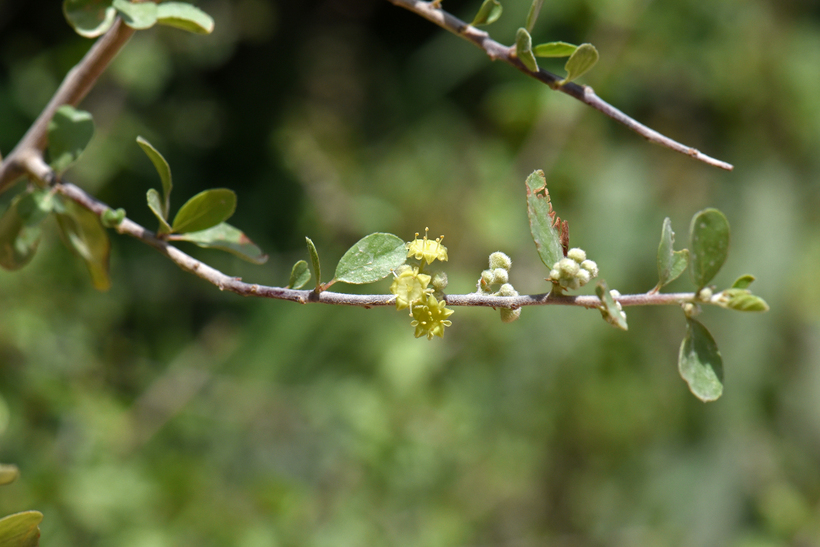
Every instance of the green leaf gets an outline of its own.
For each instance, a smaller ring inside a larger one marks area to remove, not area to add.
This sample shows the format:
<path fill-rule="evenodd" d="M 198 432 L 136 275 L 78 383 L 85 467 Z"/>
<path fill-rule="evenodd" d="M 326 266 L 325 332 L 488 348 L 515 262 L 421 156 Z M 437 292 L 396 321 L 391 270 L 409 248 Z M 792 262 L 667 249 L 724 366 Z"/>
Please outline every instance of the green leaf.
<path fill-rule="evenodd" d="M 31 261 L 37 250 L 40 240 L 41 230 L 39 225 L 53 209 L 54 205 L 53 195 L 48 190 L 38 190 L 17 195 L 12 201 L 9 207 L 0 218 L 0 267 L 11 271 L 20 269 Z"/>
<path fill-rule="evenodd" d="M 62 199 L 64 212 L 55 214 L 62 238 L 67 247 L 84 260 L 91 277 L 92 284 L 97 290 L 106 291 L 111 287 L 109 272 L 110 242 L 108 236 L 97 215 L 72 201 Z"/>
<path fill-rule="evenodd" d="M 528 31 L 523 28 L 519 28 L 516 35 L 516 55 L 520 60 L 530 71 L 535 72 L 539 70 L 535 57 L 532 50 L 532 40 Z"/>
<path fill-rule="evenodd" d="M 123 208 L 119 208 L 115 210 L 111 209 L 106 209 L 101 217 L 101 221 L 102 225 L 106 228 L 115 228 L 121 224 L 125 218 L 126 212 Z"/>
<path fill-rule="evenodd" d="M 307 283 L 310 279 L 311 275 L 306 261 L 300 260 L 294 264 L 292 270 L 287 288 L 292 289 L 299 289 Z"/>
<path fill-rule="evenodd" d="M 318 293 L 322 291 L 321 284 L 321 270 L 319 258 L 318 253 L 314 244 L 310 238 L 306 237 L 306 242 L 310 257 L 316 281 L 315 291 Z"/>
<path fill-rule="evenodd" d="M 552 42 L 536 45 L 533 49 L 533 54 L 537 57 L 570 57 L 578 48 L 578 46 L 560 41 Z"/>
<path fill-rule="evenodd" d="M 673 246 L 675 240 L 674 233 L 671 228 L 671 221 L 668 217 L 663 221 L 662 235 L 658 250 L 657 261 L 659 280 L 657 287 L 659 289 L 679 277 L 685 270 L 689 262 L 689 251 L 685 249 L 678 251 L 674 251 Z"/>
<path fill-rule="evenodd" d="M 171 240 L 178 240 L 191 242 L 203 248 L 211 248 L 229 252 L 243 259 L 256 264 L 263 264 L 268 260 L 268 256 L 240 230 L 227 223 L 223 222 L 206 230 L 191 232 L 170 237 Z"/>
<path fill-rule="evenodd" d="M 723 291 L 716 300 L 722 307 L 733 309 L 737 311 L 758 312 L 764 312 L 769 310 L 768 304 L 761 298 L 751 293 L 748 289 L 731 288 Z"/>
<path fill-rule="evenodd" d="M 603 318 L 610 324 L 624 331 L 628 330 L 628 327 L 625 313 L 619 308 L 604 280 L 597 281 L 595 292 L 603 304 L 600 310 Z"/>
<path fill-rule="evenodd" d="M 196 7 L 186 2 L 163 2 L 157 5 L 157 20 L 161 24 L 178 28 L 197 34 L 209 34 L 213 31 L 214 25 L 214 20 L 208 14 Z"/>
<path fill-rule="evenodd" d="M 715 341 L 704 325 L 692 318 L 687 318 L 687 331 L 680 348 L 679 357 L 679 371 L 681 376 L 688 384 L 691 392 L 702 401 L 707 402 L 714 401 L 721 396 L 723 389 L 723 367 L 722 358 Z"/>
<path fill-rule="evenodd" d="M 170 213 L 170 198 L 172 187 L 172 179 L 169 165 L 165 159 L 147 140 L 138 135 L 136 141 L 152 162 L 156 169 L 160 177 L 162 183 L 163 195 L 161 210 L 163 219 L 167 220 Z"/>
<path fill-rule="evenodd" d="M 225 221 L 233 215 L 236 207 L 236 195 L 231 189 L 210 189 L 199 193 L 187 201 L 176 214 L 172 226 L 172 232 L 179 233 L 195 232 L 205 230 Z"/>
<path fill-rule="evenodd" d="M 543 170 L 536 170 L 526 179 L 527 205 L 531 234 L 540 258 L 549 271 L 563 257 L 569 243 L 568 223 L 560 219 L 553 210 Z"/>
<path fill-rule="evenodd" d="M 731 287 L 733 289 L 747 289 L 752 283 L 756 279 L 752 274 L 746 274 L 741 276 L 735 280 Z"/>
<path fill-rule="evenodd" d="M 533 0 L 527 16 L 526 23 L 526 31 L 531 32 L 537 19 L 539 15 L 543 0 Z"/>
<path fill-rule="evenodd" d="M 498 0 L 484 0 L 477 14 L 471 23 L 472 26 L 488 25 L 493 23 L 499 19 L 502 13 L 503 8 Z"/>
<path fill-rule="evenodd" d="M 730 238 L 730 231 L 727 219 L 719 210 L 710 208 L 699 212 L 693 216 L 690 227 L 690 251 L 691 255 L 690 268 L 690 275 L 693 282 L 699 289 L 707 285 L 719 271 L 727 258 Z"/>
<path fill-rule="evenodd" d="M 596 48 L 590 44 L 586 43 L 580 45 L 572 54 L 566 62 L 565 67 L 567 74 L 566 78 L 557 85 L 563 85 L 578 78 L 587 72 L 597 63 L 599 56 Z"/>
<path fill-rule="evenodd" d="M 374 282 L 390 275 L 391 271 L 404 264 L 407 256 L 407 248 L 405 242 L 397 236 L 389 233 L 373 233 L 361 239 L 349 249 L 341 259 L 336 267 L 335 278 L 340 281 L 353 284 L 362 284 Z"/>
<path fill-rule="evenodd" d="M 13 465 L 0 464 L 0 485 L 4 485 L 12 483 L 19 475 L 19 471 L 17 467 Z"/>
<path fill-rule="evenodd" d="M 158 234 L 167 234 L 171 232 L 171 228 L 163 214 L 163 203 L 158 191 L 152 188 L 147 191 L 146 200 L 147 198 L 147 204 L 149 208 L 157 218 L 159 222 Z"/>
<path fill-rule="evenodd" d="M 40 531 L 38 526 L 42 520 L 43 516 L 39 511 L 27 511 L 7 516 L 7 517 L 0 519 L 0 547 L 35 547 L 39 546 Z"/>
<path fill-rule="evenodd" d="M 64 0 L 63 5 L 63 12 L 70 26 L 83 37 L 92 38 L 102 35 L 113 25 L 117 12 L 111 5 L 111 0 Z"/>
<path fill-rule="evenodd" d="M 156 24 L 157 20 L 157 4 L 152 1 L 136 3 L 129 2 L 128 0 L 113 0 L 113 6 L 119 13 L 122 18 L 124 23 L 130 27 L 138 30 L 150 28 Z"/>
<path fill-rule="evenodd" d="M 90 113 L 76 109 L 69 105 L 63 105 L 57 109 L 48 126 L 48 150 L 50 158 L 50 166 L 58 173 L 62 173 L 79 157 L 90 141 L 94 132 L 94 126 L 92 117 Z"/>

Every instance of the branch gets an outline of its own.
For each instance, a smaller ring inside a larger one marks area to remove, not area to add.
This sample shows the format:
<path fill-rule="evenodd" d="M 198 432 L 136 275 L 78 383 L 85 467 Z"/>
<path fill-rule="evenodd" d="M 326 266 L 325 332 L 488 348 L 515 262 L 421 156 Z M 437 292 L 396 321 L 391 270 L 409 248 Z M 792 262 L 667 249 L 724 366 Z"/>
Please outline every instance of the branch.
<path fill-rule="evenodd" d="M 246 283 L 239 278 L 227 275 L 192 257 L 159 238 L 155 234 L 126 217 L 115 229 L 120 233 L 136 238 L 153 247 L 185 271 L 193 274 L 222 289 L 241 295 L 291 301 L 304 304 L 313 303 L 354 306 L 366 308 L 395 305 L 395 297 L 391 295 L 369 295 L 349 294 L 326 291 L 319 293 L 312 290 L 300 290 Z M 554 295 L 550 293 L 512 297 L 488 296 L 475 293 L 463 295 L 446 295 L 445 300 L 449 306 L 478 306 L 498 308 L 519 308 L 525 306 L 548 305 L 562 305 L 598 308 L 602 302 L 595 296 L 580 296 Z M 692 293 L 648 294 L 622 295 L 616 299 L 624 306 L 675 305 L 696 301 L 696 295 Z M 53 185 L 56 192 L 72 200 L 101 217 L 112 208 L 88 194 L 76 185 L 63 181 Z M 35 170 L 37 166 L 32 166 L 29 170 Z"/>
<path fill-rule="evenodd" d="M 490 38 L 489 34 L 459 19 L 438 7 L 437 2 L 427 2 L 420 0 L 387 0 L 393 4 L 417 14 L 446 30 L 471 42 L 483 50 L 493 60 L 502 60 L 529 76 L 541 81 L 551 88 L 562 92 L 586 104 L 625 126 L 649 141 L 689 156 L 712 166 L 731 171 L 733 165 L 711 157 L 694 148 L 683 145 L 640 123 L 616 108 L 599 98 L 591 87 L 570 82 L 563 85 L 557 85 L 563 79 L 552 73 L 539 68 L 538 72 L 531 71 L 515 56 L 515 48 L 506 46 Z"/>
<path fill-rule="evenodd" d="M 47 144 L 48 125 L 57 109 L 66 104 L 75 106 L 86 96 L 101 74 L 135 31 L 126 25 L 118 18 L 110 30 L 97 40 L 79 63 L 71 69 L 50 101 L 20 141 L 0 165 L 0 194 L 26 173 L 26 166 L 31 158 L 35 156 L 40 157 Z"/>

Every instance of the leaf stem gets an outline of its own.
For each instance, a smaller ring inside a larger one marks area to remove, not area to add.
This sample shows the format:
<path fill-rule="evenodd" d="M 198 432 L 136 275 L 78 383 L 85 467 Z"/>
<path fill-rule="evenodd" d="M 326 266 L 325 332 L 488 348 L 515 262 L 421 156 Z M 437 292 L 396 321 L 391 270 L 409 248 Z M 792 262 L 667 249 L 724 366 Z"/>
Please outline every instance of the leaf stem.
<path fill-rule="evenodd" d="M 691 157 L 706 164 L 729 171 L 733 170 L 733 165 L 706 155 L 694 148 L 682 144 L 642 124 L 598 97 L 591 87 L 570 82 L 560 86 L 561 77 L 540 68 L 536 72 L 527 68 L 515 54 L 515 47 L 506 46 L 492 39 L 487 32 L 478 29 L 459 19 L 430 2 L 419 0 L 387 0 L 393 4 L 411 11 L 446 30 L 471 42 L 485 51 L 491 60 L 501 60 L 516 68 L 525 74 L 544 83 L 554 90 L 560 91 L 601 112 L 612 119 L 620 123 L 649 141 Z"/>

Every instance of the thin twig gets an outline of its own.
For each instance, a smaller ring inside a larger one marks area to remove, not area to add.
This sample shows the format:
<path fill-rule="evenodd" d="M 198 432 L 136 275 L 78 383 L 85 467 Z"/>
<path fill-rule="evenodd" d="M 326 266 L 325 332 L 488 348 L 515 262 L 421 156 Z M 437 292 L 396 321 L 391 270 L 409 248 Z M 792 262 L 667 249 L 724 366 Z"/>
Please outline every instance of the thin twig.
<path fill-rule="evenodd" d="M 41 155 L 47 144 L 48 125 L 57 109 L 64 105 L 76 106 L 87 94 L 96 82 L 98 78 L 135 31 L 126 25 L 118 18 L 110 29 L 96 41 L 80 62 L 69 71 L 58 89 L 47 105 L 20 141 L 0 165 L 0 194 L 26 173 L 25 166 L 31 155 Z"/>
<path fill-rule="evenodd" d="M 441 9 L 433 3 L 420 0 L 387 0 L 393 4 L 417 14 L 446 30 L 471 42 L 483 50 L 493 60 L 502 60 L 529 76 L 546 84 L 551 88 L 567 94 L 622 124 L 649 141 L 689 156 L 707 164 L 730 171 L 734 168 L 731 164 L 711 157 L 693 148 L 679 143 L 640 123 L 598 97 L 591 87 L 570 82 L 560 86 L 561 77 L 540 68 L 536 73 L 530 70 L 515 56 L 515 48 L 504 45 L 492 39 L 487 32 L 478 29 Z"/>
<path fill-rule="evenodd" d="M 395 305 L 394 295 L 369 295 L 349 294 L 326 291 L 319 293 L 312 290 L 300 290 L 246 283 L 239 278 L 227 275 L 194 258 L 159 238 L 155 234 L 125 217 L 122 222 L 115 228 L 117 232 L 134 237 L 150 245 L 168 258 L 183 270 L 193 274 L 224 290 L 241 295 L 292 301 L 304 304 L 313 303 L 354 306 L 366 308 Z M 598 308 L 602 302 L 595 296 L 575 296 L 546 294 L 524 295 L 512 297 L 488 296 L 475 293 L 460 295 L 445 295 L 448 306 L 478 306 L 498 308 L 515 308 L 540 305 L 562 305 Z M 640 294 L 619 296 L 616 300 L 624 306 L 675 305 L 695 301 L 696 295 L 692 293 L 670 293 L 666 294 Z M 55 191 L 72 200 L 101 217 L 111 208 L 73 184 L 63 181 L 54 185 Z"/>

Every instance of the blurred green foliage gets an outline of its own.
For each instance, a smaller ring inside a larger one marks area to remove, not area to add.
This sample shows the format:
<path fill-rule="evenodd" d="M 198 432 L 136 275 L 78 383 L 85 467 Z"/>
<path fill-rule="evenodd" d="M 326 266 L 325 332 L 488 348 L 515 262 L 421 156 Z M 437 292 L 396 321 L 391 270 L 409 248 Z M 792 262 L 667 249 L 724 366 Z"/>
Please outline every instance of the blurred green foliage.
<path fill-rule="evenodd" d="M 405 316 L 386 309 L 346 309 L 237 298 L 182 272 L 144 244 L 115 236 L 112 242 L 112 289 L 98 294 L 47 222 L 37 257 L 24 270 L 0 275 L 0 461 L 18 464 L 22 477 L 0 491 L 0 516 L 29 508 L 43 511 L 43 546 L 234 546 L 667 545 L 748 547 L 817 544 L 820 533 L 820 250 L 820 76 L 820 7 L 793 0 L 578 0 L 544 3 L 532 40 L 596 44 L 601 62 L 582 79 L 604 98 L 651 127 L 737 166 L 728 174 L 647 143 L 604 117 L 503 65 L 490 63 L 477 48 L 382 0 L 323 3 L 205 0 L 198 4 L 217 20 L 213 35 L 204 38 L 161 27 L 137 33 L 81 107 L 93 114 L 97 130 L 87 151 L 65 176 L 145 225 L 153 222 L 143 198 L 157 176 L 133 139 L 142 134 L 162 151 L 174 170 L 175 194 L 187 197 L 209 187 L 230 187 L 239 195 L 235 222 L 272 257 L 263 267 L 209 250 L 185 249 L 227 273 L 260 283 L 285 285 L 309 235 L 329 265 L 367 232 L 392 232 L 408 239 L 426 226 L 447 238 L 450 292 L 471 292 L 490 252 L 503 249 L 516 262 L 511 280 L 520 292 L 543 292 L 545 275 L 528 234 L 523 179 L 536 168 L 545 169 L 554 205 L 611 286 L 624 293 L 645 291 L 656 285 L 656 249 L 662 220 L 668 215 L 682 242 L 691 214 L 710 205 L 722 209 L 732 225 L 732 250 L 715 283 L 724 288 L 743 272 L 756 274 L 755 291 L 772 306 L 765 316 L 707 309 L 700 318 L 719 342 L 725 361 L 725 394 L 707 406 L 690 395 L 675 366 L 685 322 L 679 309 L 630 309 L 628 333 L 614 330 L 594 310 L 526 308 L 518 322 L 504 326 L 490 310 L 459 308 L 444 340 L 414 340 Z M 0 151 L 9 152 L 90 42 L 72 33 L 54 1 L 0 2 Z M 509 44 L 526 17 L 530 2 L 508 2 L 490 34 Z M 481 3 L 446 0 L 445 8 L 470 21 Z M 562 61 L 540 60 L 542 66 L 560 73 Z"/>

